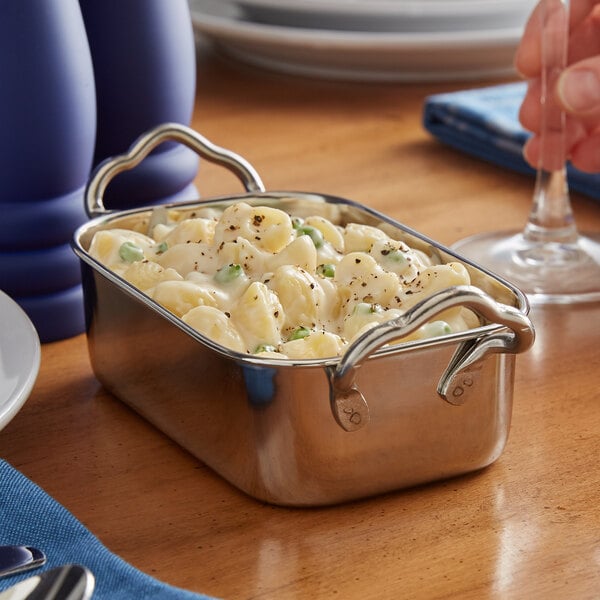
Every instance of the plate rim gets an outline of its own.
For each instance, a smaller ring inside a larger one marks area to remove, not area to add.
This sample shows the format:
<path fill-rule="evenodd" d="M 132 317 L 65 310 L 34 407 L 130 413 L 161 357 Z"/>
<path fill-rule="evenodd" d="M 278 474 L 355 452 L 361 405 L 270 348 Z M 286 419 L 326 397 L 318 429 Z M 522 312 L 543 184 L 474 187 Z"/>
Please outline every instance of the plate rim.
<path fill-rule="evenodd" d="M 405 0 L 401 2 L 397 0 L 372 0 L 367 3 L 350 0 L 330 0 L 326 2 L 314 0 L 230 0 L 234 5 L 241 7 L 258 8 L 262 10 L 275 9 L 279 12 L 311 13 L 316 15 L 325 13 L 342 17 L 356 17 L 366 15 L 373 17 L 408 16 L 423 16 L 441 17 L 449 14 L 453 15 L 457 13 L 484 14 L 489 13 L 494 14 L 502 10 L 510 11 L 516 9 L 532 11 L 536 0 L 528 0 L 528 4 L 521 0 Z M 524 9 L 525 3 L 530 8 Z"/>
<path fill-rule="evenodd" d="M 0 432 L 14 418 L 29 397 L 37 378 L 41 362 L 41 347 L 38 334 L 33 324 L 23 309 L 4 291 L 0 290 L 0 306 L 2 317 L 2 322 L 10 320 L 14 326 L 12 330 L 13 335 L 7 335 L 7 331 L 4 327 L 0 327 L 0 349 L 4 343 L 11 343 L 10 337 L 14 337 L 15 331 L 26 347 L 19 352 L 22 363 L 19 367 L 18 383 L 7 398 L 0 398 Z M 0 373 L 1 378 L 4 373 Z"/>
<path fill-rule="evenodd" d="M 501 42 L 513 43 L 519 40 L 522 34 L 522 27 L 516 27 L 475 31 L 471 30 L 430 32 L 388 32 L 348 31 L 325 29 L 312 29 L 257 23 L 246 21 L 233 15 L 221 15 L 203 11 L 196 8 L 200 3 L 206 5 L 208 0 L 190 0 L 192 23 L 196 29 L 207 36 L 236 34 L 239 40 L 241 35 L 248 41 L 255 41 L 277 43 L 281 41 L 288 45 L 304 45 L 310 42 L 320 42 L 324 46 L 341 49 L 352 45 L 357 47 L 366 46 L 373 48 L 379 47 L 388 49 L 420 46 L 430 48 L 437 45 L 445 47 L 449 45 L 463 46 L 474 42 L 492 46 Z"/>

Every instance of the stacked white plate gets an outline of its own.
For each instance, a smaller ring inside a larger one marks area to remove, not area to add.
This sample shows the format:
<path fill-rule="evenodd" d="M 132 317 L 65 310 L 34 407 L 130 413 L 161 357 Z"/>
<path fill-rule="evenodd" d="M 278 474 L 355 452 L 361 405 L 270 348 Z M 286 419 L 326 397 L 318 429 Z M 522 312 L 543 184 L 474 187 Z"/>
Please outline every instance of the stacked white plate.
<path fill-rule="evenodd" d="M 0 290 L 0 431 L 4 428 L 18 412 L 27 399 L 37 379 L 41 358 L 40 341 L 36 330 L 26 314 L 13 299 Z"/>
<path fill-rule="evenodd" d="M 211 41 L 223 52 L 247 63 L 283 72 L 334 79 L 369 81 L 430 81 L 487 78 L 513 74 L 513 56 L 529 14 L 536 0 L 189 0 L 194 27 L 197 33 Z"/>

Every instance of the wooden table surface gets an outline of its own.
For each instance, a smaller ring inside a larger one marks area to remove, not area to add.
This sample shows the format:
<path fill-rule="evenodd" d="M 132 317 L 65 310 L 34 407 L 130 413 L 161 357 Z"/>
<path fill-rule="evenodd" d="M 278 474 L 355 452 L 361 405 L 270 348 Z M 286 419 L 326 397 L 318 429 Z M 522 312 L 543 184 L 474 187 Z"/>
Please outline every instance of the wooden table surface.
<path fill-rule="evenodd" d="M 600 346 L 600 306 L 582 305 L 577 307 L 536 309 L 531 313 L 539 335 L 533 349 L 517 358 L 512 429 L 507 447 L 498 461 L 482 472 L 337 507 L 294 510 L 262 504 L 240 493 L 105 391 L 92 375 L 84 335 L 43 346 L 40 374 L 29 401 L 0 435 L 0 455 L 63 504 L 113 551 L 143 571 L 174 585 L 227 599 L 442 599 L 600 598 Z M 457 153 L 433 140 L 421 126 L 422 102 L 428 94 L 490 83 L 481 81 L 432 84 L 358 84 L 322 82 L 267 73 L 207 55 L 198 60 L 197 102 L 192 125 L 213 141 L 245 156 L 262 176 L 268 189 L 318 191 L 350 198 L 380 210 L 444 244 L 479 231 L 523 226 L 530 206 L 532 180 Z M 239 182 L 222 169 L 203 163 L 197 183 L 203 197 L 241 191 Z M 574 194 L 574 207 L 580 228 L 600 231 L 600 205 Z"/>

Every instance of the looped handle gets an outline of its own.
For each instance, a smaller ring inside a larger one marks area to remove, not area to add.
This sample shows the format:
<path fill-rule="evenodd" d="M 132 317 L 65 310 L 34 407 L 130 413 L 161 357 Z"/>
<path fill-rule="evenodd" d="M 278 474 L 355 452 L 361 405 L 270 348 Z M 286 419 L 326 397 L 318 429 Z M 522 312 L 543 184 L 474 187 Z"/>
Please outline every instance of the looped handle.
<path fill-rule="evenodd" d="M 176 123 L 164 123 L 150 130 L 138 137 L 125 154 L 107 158 L 96 167 L 88 183 L 85 194 L 85 207 L 89 217 L 94 217 L 108 212 L 104 205 L 103 196 L 108 184 L 115 176 L 124 171 L 134 168 L 155 148 L 165 141 L 174 141 L 182 143 L 204 158 L 225 167 L 234 173 L 243 184 L 247 192 L 264 192 L 265 188 L 260 177 L 253 167 L 242 157 L 228 150 L 216 145 L 189 127 Z"/>
<path fill-rule="evenodd" d="M 516 308 L 499 303 L 478 288 L 471 286 L 456 286 L 438 292 L 418 303 L 400 317 L 380 324 L 365 332 L 349 346 L 332 372 L 330 378 L 330 399 L 334 415 L 339 424 L 348 431 L 356 430 L 356 422 L 368 423 L 368 407 L 365 399 L 354 384 L 356 369 L 376 350 L 387 343 L 406 336 L 426 323 L 436 315 L 452 307 L 462 306 L 470 309 L 489 321 L 506 327 L 511 331 L 479 337 L 473 344 L 468 344 L 455 355 L 438 386 L 439 394 L 452 404 L 461 404 L 465 399 L 458 399 L 459 394 L 449 396 L 450 391 L 454 392 L 458 373 L 480 360 L 489 352 L 520 353 L 530 348 L 534 341 L 535 333 L 530 319 Z M 339 408 L 347 405 L 348 398 L 354 398 L 354 423 L 346 423 L 345 412 L 340 412 Z M 355 413 L 360 411 L 360 420 Z"/>

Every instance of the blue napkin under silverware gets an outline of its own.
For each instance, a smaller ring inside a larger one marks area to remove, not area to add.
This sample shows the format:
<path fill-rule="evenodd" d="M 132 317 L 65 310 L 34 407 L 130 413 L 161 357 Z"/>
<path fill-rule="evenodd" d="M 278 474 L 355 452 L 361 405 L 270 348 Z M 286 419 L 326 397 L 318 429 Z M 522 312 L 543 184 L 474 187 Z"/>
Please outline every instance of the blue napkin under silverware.
<path fill-rule="evenodd" d="M 8 588 L 17 582 L 45 570 L 69 563 L 81 564 L 91 570 L 96 580 L 93 600 L 211 600 L 210 597 L 170 586 L 153 578 L 138 570 L 111 552 L 67 510 L 26 477 L 4 461 L 0 459 L 0 544 L 19 544 L 37 547 L 47 555 L 47 563 L 39 570 L 35 570 L 0 579 L 0 591 Z"/>
<path fill-rule="evenodd" d="M 535 171 L 525 161 L 522 156 L 522 148 L 530 133 L 523 129 L 518 120 L 520 105 L 526 90 L 525 81 L 428 96 L 425 100 L 423 112 L 423 124 L 426 130 L 442 142 L 459 150 L 492 163 L 521 173 L 534 175 Z M 600 201 L 600 174 L 583 173 L 568 164 L 567 170 L 570 189 Z"/>

